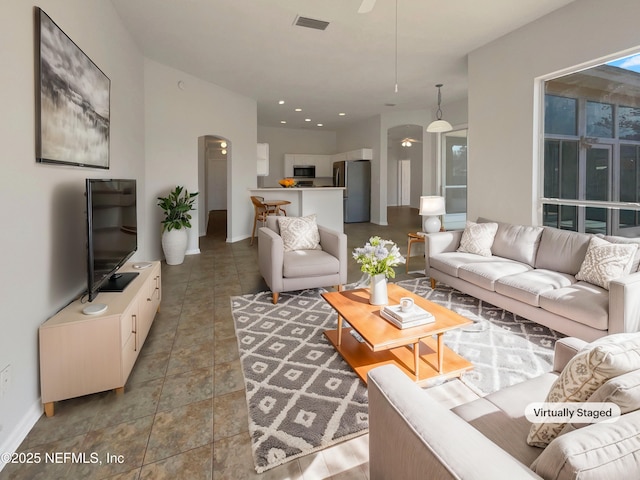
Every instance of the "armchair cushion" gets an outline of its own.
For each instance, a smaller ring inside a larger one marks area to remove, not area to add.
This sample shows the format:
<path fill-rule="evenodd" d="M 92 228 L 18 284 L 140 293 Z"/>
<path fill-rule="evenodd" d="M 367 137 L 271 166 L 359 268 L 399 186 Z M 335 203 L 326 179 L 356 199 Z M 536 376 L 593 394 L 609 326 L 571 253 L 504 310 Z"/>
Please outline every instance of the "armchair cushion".
<path fill-rule="evenodd" d="M 278 217 L 278 223 L 281 237 L 282 237 L 285 252 L 299 250 L 304 250 L 321 249 L 320 244 L 320 237 L 316 220 L 316 215 L 313 214 L 305 217 Z"/>
<path fill-rule="evenodd" d="M 337 274 L 340 269 L 340 262 L 337 258 L 322 250 L 296 250 L 294 251 L 284 251 L 283 272 L 283 277 L 288 278 L 304 277 Z"/>

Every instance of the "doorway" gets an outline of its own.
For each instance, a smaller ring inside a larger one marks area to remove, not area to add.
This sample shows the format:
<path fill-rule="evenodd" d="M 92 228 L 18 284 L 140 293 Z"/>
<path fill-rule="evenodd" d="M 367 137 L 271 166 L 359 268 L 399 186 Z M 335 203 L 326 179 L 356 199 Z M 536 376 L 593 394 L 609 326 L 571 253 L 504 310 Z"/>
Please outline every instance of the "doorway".
<path fill-rule="evenodd" d="M 411 193 L 411 160 L 407 159 L 398 161 L 398 206 L 405 206 L 410 205 Z"/>
<path fill-rule="evenodd" d="M 202 207 L 202 213 L 199 217 L 200 222 L 206 224 L 201 226 L 200 232 L 206 232 L 213 228 L 219 231 L 223 229 L 226 236 L 227 226 L 227 196 L 228 174 L 228 161 L 230 157 L 231 147 L 231 143 L 223 137 L 210 135 L 203 138 L 204 185 L 200 185 L 204 192 Z M 223 212 L 225 215 L 211 215 L 211 212 Z M 218 225 L 210 225 L 211 222 L 221 222 L 224 224 Z"/>

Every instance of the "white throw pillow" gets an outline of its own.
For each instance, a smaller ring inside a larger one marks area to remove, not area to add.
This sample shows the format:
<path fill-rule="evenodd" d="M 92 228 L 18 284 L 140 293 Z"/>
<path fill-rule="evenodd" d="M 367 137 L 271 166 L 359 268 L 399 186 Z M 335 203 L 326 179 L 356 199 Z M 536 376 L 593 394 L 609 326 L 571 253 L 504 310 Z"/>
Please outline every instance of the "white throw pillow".
<path fill-rule="evenodd" d="M 498 224 L 493 222 L 485 223 L 475 223 L 467 220 L 458 251 L 461 252 L 472 253 L 487 257 L 492 256 L 491 248 L 498 228 Z"/>
<path fill-rule="evenodd" d="M 280 236 L 282 237 L 285 251 L 320 249 L 320 238 L 316 220 L 316 215 L 313 214 L 305 217 L 278 217 L 278 221 L 280 232 Z"/>
<path fill-rule="evenodd" d="M 637 244 L 630 244 L 612 243 L 600 238 L 594 236 L 591 239 L 583 262 L 579 271 L 576 275 L 576 279 L 585 281 L 599 286 L 608 290 L 610 281 L 630 273 L 634 256 L 638 246 Z"/>
<path fill-rule="evenodd" d="M 596 390 L 608 380 L 640 368 L 640 333 L 624 333 L 607 336 L 590 343 L 570 360 L 552 386 L 544 402 L 586 402 Z M 564 427 L 565 423 L 535 423 L 531 426 L 527 439 L 527 443 L 532 446 L 545 447 L 560 434 Z"/>

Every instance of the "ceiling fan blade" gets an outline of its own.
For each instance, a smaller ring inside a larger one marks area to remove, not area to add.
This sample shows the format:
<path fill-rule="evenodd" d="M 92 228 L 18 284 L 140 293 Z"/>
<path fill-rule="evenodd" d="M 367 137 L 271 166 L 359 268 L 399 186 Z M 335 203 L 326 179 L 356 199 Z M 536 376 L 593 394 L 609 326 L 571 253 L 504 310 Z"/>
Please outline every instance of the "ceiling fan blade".
<path fill-rule="evenodd" d="M 358 10 L 358 13 L 367 13 L 371 12 L 375 5 L 376 1 L 377 0 L 362 0 L 362 2 Z"/>

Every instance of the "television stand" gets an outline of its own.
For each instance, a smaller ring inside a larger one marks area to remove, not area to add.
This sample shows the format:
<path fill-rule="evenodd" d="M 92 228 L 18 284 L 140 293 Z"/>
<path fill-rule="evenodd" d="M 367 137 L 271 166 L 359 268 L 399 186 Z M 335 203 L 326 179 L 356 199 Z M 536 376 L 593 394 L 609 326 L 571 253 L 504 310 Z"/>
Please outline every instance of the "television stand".
<path fill-rule="evenodd" d="M 88 315 L 82 311 L 89 305 L 78 299 L 67 306 L 40 326 L 39 335 L 41 397 L 46 416 L 54 415 L 54 402 L 84 395 L 111 390 L 122 393 L 130 373 L 143 346 L 161 301 L 161 262 L 155 261 L 152 266 L 136 273 L 132 264 L 126 264 L 120 272 L 125 276 L 132 272 L 136 275 L 128 288 L 123 293 L 107 292 L 99 294 L 98 301 L 108 307 L 103 313 Z"/>
<path fill-rule="evenodd" d="M 139 274 L 138 272 L 125 272 L 123 273 L 116 273 L 111 276 L 99 289 L 100 292 L 123 292 L 126 288 Z"/>

